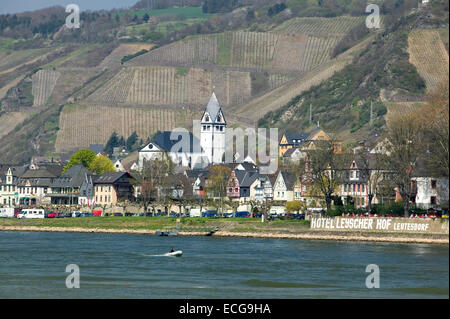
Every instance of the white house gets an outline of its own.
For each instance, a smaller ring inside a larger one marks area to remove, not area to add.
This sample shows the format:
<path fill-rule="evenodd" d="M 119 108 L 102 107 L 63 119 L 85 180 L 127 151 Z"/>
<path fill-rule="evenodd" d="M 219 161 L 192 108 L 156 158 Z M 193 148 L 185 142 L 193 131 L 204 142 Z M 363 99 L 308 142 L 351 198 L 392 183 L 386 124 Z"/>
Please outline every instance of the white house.
<path fill-rule="evenodd" d="M 273 193 L 273 201 L 293 201 L 294 197 L 294 185 L 296 180 L 296 176 L 292 173 L 287 172 L 283 171 L 280 171 L 277 178 L 275 182 Z"/>
<path fill-rule="evenodd" d="M 7 170 L 5 175 L 0 175 L 0 205 L 11 207 L 13 207 L 18 204 L 19 198 L 18 194 L 17 181 L 18 176 L 22 174 L 24 169 L 22 168 L 9 167 Z"/>
<path fill-rule="evenodd" d="M 414 186 L 414 190 L 415 196 L 414 200 L 416 205 L 418 208 L 427 209 L 441 206 L 448 203 L 449 199 L 449 182 L 448 178 L 422 177 L 416 177 L 412 179 Z"/>

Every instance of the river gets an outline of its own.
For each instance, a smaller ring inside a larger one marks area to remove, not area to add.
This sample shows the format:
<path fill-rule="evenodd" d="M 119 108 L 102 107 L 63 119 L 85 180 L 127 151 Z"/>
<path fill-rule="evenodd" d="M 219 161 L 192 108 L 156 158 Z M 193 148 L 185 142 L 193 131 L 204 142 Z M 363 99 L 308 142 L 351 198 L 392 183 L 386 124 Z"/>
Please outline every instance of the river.
<path fill-rule="evenodd" d="M 273 298 L 277 299 L 322 298 L 449 298 L 449 246 L 319 241 L 199 237 L 162 237 L 139 235 L 15 232 L 0 232 L 0 298 L 156 298 L 167 299 L 194 298 L 245 299 Z M 366 289 L 366 267 L 369 263 L 378 265 L 380 272 L 380 289 Z M 80 289 L 66 289 L 66 266 L 70 264 L 77 264 L 80 270 Z M 173 248 L 184 251 L 183 257 L 177 258 L 159 256 Z"/>

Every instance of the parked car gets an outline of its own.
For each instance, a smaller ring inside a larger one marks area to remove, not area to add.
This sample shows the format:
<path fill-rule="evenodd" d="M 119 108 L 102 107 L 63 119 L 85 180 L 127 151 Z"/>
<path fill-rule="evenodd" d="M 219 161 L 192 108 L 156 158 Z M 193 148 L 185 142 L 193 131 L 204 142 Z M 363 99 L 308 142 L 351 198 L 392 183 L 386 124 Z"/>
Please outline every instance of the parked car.
<path fill-rule="evenodd" d="M 104 213 L 100 210 L 95 210 L 91 212 L 93 213 L 92 214 L 96 216 L 102 216 L 102 213 Z"/>
<path fill-rule="evenodd" d="M 190 212 L 186 212 L 184 216 L 185 217 L 190 217 Z"/>
<path fill-rule="evenodd" d="M 269 215 L 268 218 L 270 220 L 274 220 L 279 218 L 280 216 L 277 214 L 273 214 L 273 213 Z"/>
<path fill-rule="evenodd" d="M 81 217 L 81 215 L 82 213 L 78 211 L 74 212 L 71 213 L 71 214 L 73 218 L 80 217 Z"/>
<path fill-rule="evenodd" d="M 55 212 L 50 212 L 48 213 L 47 213 L 45 217 L 48 218 L 57 218 L 57 213 Z"/>
<path fill-rule="evenodd" d="M 14 218 L 15 216 L 15 209 L 13 208 L 0 208 L 0 218 Z"/>
<path fill-rule="evenodd" d="M 250 216 L 250 212 L 246 211 L 238 211 L 240 212 L 236 212 L 235 215 L 236 218 L 248 218 Z"/>
<path fill-rule="evenodd" d="M 224 213 L 223 217 L 226 218 L 231 218 L 235 215 L 231 212 L 227 212 L 229 213 Z"/>
<path fill-rule="evenodd" d="M 93 215 L 93 214 L 89 212 L 84 212 L 86 213 L 81 213 L 81 216 L 79 217 L 95 217 L 95 215 Z"/>
<path fill-rule="evenodd" d="M 171 212 L 169 216 L 173 218 L 179 218 L 180 216 L 180 214 L 179 213 Z"/>
<path fill-rule="evenodd" d="M 114 213 L 113 216 L 118 217 L 123 217 L 124 216 L 123 213 Z"/>
<path fill-rule="evenodd" d="M 261 213 L 255 213 L 253 214 L 253 218 L 261 218 L 264 213 L 260 212 Z"/>
<path fill-rule="evenodd" d="M 217 217 L 217 211 L 213 211 L 210 210 L 206 211 L 202 213 L 202 217 L 215 218 Z"/>

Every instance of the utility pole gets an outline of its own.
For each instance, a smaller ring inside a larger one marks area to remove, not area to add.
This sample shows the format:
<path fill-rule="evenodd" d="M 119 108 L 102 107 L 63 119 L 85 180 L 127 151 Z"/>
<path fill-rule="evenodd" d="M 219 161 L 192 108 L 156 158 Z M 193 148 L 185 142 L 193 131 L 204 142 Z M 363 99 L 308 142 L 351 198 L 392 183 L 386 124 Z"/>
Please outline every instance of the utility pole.
<path fill-rule="evenodd" d="M 312 104 L 310 104 L 310 120 L 309 121 L 311 126 L 312 122 Z"/>

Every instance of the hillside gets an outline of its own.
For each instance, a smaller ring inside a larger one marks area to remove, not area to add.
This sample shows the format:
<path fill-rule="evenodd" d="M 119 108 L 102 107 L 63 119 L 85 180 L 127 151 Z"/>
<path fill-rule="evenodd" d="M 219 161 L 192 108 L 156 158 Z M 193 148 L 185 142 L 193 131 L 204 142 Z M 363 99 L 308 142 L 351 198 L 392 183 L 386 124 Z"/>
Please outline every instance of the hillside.
<path fill-rule="evenodd" d="M 432 6 L 417 10 L 406 17 L 398 20 L 387 29 L 378 33 L 371 44 L 354 57 L 352 62 L 323 83 L 297 95 L 277 110 L 267 113 L 259 122 L 259 126 L 281 127 L 285 130 L 296 130 L 300 127 L 312 130 L 318 121 L 325 130 L 335 133 L 340 138 L 348 142 L 355 142 L 382 130 L 385 122 L 384 116 L 388 110 L 389 102 L 401 102 L 422 101 L 427 88 L 433 88 L 440 79 L 448 80 L 448 54 L 437 30 L 444 26 L 448 31 L 448 12 L 436 10 Z"/>
<path fill-rule="evenodd" d="M 0 27 L 0 162 L 26 162 L 34 155 L 55 155 L 95 143 L 105 143 L 113 131 L 125 137 L 136 131 L 143 141 L 158 130 L 169 130 L 175 127 L 191 127 L 193 119 L 198 119 L 212 92 L 216 92 L 231 126 L 248 126 L 257 123 L 261 126 L 278 127 L 282 130 L 312 130 L 318 121 L 327 130 L 337 132 L 347 141 L 362 138 L 382 129 L 386 112 L 404 102 L 421 101 L 426 91 L 448 75 L 448 12 L 434 7 L 419 12 L 406 10 L 411 1 L 406 1 L 398 7 L 383 6 L 383 14 L 400 10 L 398 16 L 386 18 L 387 29 L 374 32 L 358 32 L 365 27 L 362 6 L 347 3 L 333 7 L 327 2 L 319 7 L 308 1 L 290 0 L 282 10 L 265 0 L 244 0 L 240 8 L 215 14 L 202 12 L 199 7 L 153 9 L 138 7 L 131 11 L 95 12 L 83 14 L 84 29 L 72 32 L 58 26 L 59 20 L 48 20 L 44 11 L 31 14 L 36 20 L 30 22 L 38 28 L 31 31 L 25 28 L 27 15 L 20 16 L 20 24 L 11 28 L 12 19 L 0 17 L 10 28 Z M 58 9 L 51 9 L 57 18 L 63 13 Z M 312 124 L 308 111 L 312 108 Z"/>

